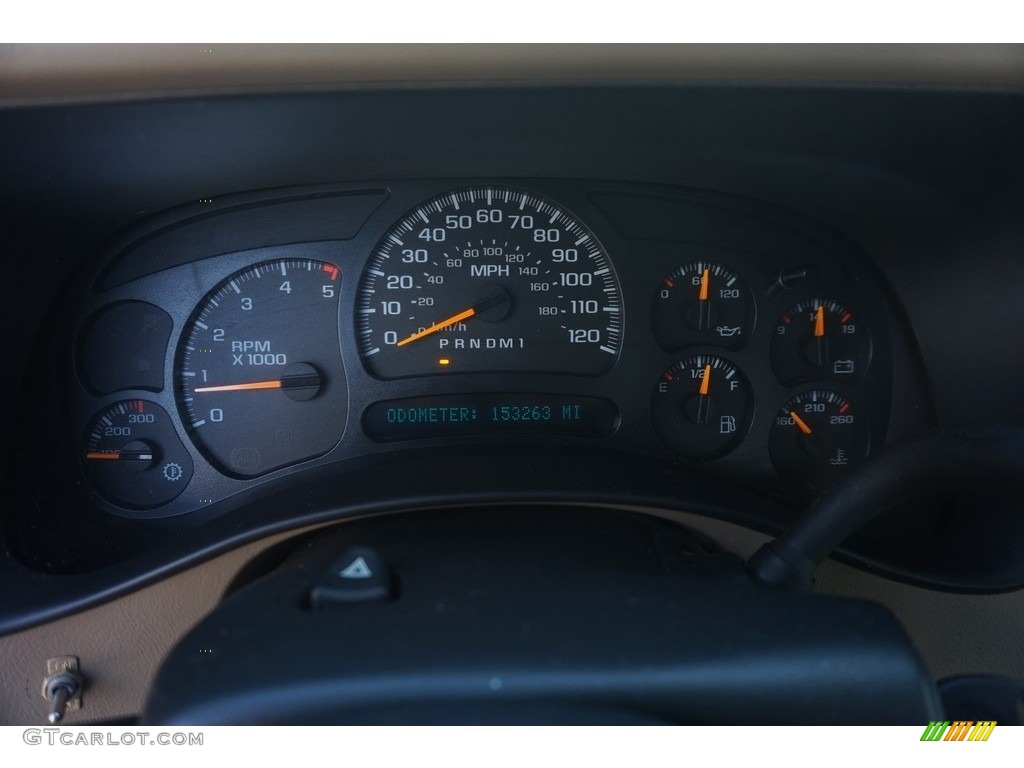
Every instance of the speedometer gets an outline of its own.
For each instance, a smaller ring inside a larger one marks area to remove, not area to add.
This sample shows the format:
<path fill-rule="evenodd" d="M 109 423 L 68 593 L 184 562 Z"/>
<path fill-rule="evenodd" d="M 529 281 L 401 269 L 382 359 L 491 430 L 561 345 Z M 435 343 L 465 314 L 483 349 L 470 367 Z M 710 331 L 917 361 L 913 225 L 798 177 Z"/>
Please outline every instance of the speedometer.
<path fill-rule="evenodd" d="M 519 371 L 596 375 L 611 369 L 618 355 L 622 334 L 622 300 L 617 278 L 605 251 L 593 233 L 562 206 L 531 193 L 506 187 L 484 186 L 444 194 L 416 208 L 386 233 L 369 260 L 358 287 L 356 328 L 363 362 L 370 373 L 384 379 L 434 374 Z"/>

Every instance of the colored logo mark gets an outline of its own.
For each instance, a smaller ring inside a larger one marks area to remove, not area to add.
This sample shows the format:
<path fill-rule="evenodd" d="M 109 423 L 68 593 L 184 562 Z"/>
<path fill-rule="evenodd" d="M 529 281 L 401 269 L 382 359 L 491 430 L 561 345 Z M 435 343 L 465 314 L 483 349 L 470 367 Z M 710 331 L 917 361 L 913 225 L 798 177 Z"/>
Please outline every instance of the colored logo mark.
<path fill-rule="evenodd" d="M 925 741 L 987 741 L 997 724 L 996 721 L 938 721 L 932 721 L 927 726 L 920 740 Z"/>

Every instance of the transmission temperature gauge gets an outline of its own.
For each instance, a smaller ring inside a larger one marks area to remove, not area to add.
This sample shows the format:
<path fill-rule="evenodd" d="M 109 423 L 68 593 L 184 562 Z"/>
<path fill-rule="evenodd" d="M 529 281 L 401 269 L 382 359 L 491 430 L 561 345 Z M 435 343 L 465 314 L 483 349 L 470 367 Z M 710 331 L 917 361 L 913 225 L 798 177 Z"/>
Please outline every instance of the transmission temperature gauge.
<path fill-rule="evenodd" d="M 84 454 L 84 467 L 91 484 L 101 496 L 118 505 L 132 509 L 149 509 L 169 503 L 182 493 L 192 477 L 193 465 L 191 458 L 178 436 L 167 412 L 155 403 L 140 399 L 117 401 L 95 416 L 89 429 Z"/>

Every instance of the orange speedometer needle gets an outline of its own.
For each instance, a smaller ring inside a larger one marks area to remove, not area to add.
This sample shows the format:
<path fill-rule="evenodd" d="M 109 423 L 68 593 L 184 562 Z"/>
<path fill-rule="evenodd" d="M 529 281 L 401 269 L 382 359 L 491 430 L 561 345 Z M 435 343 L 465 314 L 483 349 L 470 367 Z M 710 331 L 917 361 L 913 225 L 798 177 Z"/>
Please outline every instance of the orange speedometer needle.
<path fill-rule="evenodd" d="M 276 389 L 283 387 L 281 379 L 272 380 L 252 382 L 237 384 L 222 385 L 205 387 L 198 387 L 193 390 L 197 393 L 204 392 L 217 392 L 247 390 Z"/>
<path fill-rule="evenodd" d="M 804 435 L 808 435 L 812 434 L 812 430 L 800 417 L 795 411 L 790 411 L 789 414 L 797 426 Z"/>
<path fill-rule="evenodd" d="M 699 301 L 708 301 L 709 285 L 709 269 L 704 267 L 700 282 Z"/>
<path fill-rule="evenodd" d="M 444 329 L 462 321 L 483 313 L 511 301 L 509 294 L 505 289 L 501 288 L 494 294 L 477 302 L 470 307 L 456 314 L 415 333 L 397 342 L 396 346 L 400 347 Z"/>
<path fill-rule="evenodd" d="M 475 308 L 471 307 L 425 329 L 412 334 L 404 339 L 398 342 L 396 346 L 402 346 L 439 331 L 456 323 L 474 316 L 477 313 Z"/>
<path fill-rule="evenodd" d="M 702 378 L 699 390 L 699 394 L 703 396 L 708 395 L 710 383 L 711 371 L 712 365 L 706 364 L 704 370 L 704 374 Z"/>
<path fill-rule="evenodd" d="M 814 337 L 821 337 L 825 335 L 824 311 L 823 306 L 818 306 L 816 312 L 814 328 Z"/>

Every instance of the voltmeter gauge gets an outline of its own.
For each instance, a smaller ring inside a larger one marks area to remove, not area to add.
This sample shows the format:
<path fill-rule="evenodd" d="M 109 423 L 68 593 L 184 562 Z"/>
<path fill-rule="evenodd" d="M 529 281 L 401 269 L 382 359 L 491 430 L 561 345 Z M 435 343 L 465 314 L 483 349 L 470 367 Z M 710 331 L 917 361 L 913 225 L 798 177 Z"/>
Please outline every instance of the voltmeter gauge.
<path fill-rule="evenodd" d="M 711 459 L 724 455 L 736 447 L 746 433 L 751 413 L 751 392 L 746 378 L 734 365 L 720 357 L 709 355 L 694 355 L 676 363 L 662 374 L 652 398 L 652 416 L 655 429 L 662 441 L 672 450 L 682 456 L 693 459 Z"/>
<path fill-rule="evenodd" d="M 865 416 L 845 397 L 831 390 L 813 389 L 799 394 L 786 403 L 777 414 L 771 429 L 769 445 L 771 458 L 779 473 L 788 479 L 813 487 L 822 487 L 828 484 L 847 468 L 866 456 L 870 447 L 870 430 Z"/>
<path fill-rule="evenodd" d="M 697 261 L 680 266 L 661 280 L 652 307 L 652 326 L 659 344 L 668 351 L 675 351 L 688 346 L 704 344 L 734 349 L 744 346 L 752 330 L 754 311 L 753 301 L 746 285 L 736 273 L 717 263 L 706 261 Z"/>
<path fill-rule="evenodd" d="M 135 399 L 119 401 L 97 414 L 90 425 L 83 458 L 85 471 L 94 489 L 107 500 L 130 509 L 148 509 L 167 504 L 181 494 L 192 478 L 193 466 L 191 458 L 178 436 L 166 411 L 158 405 L 146 400 Z"/>
<path fill-rule="evenodd" d="M 871 348 L 870 331 L 851 308 L 833 299 L 811 298 L 795 305 L 779 318 L 771 347 L 771 359 L 776 375 L 782 383 L 789 384 L 809 379 L 832 378 L 839 380 L 857 379 L 863 375 L 870 362 Z"/>

